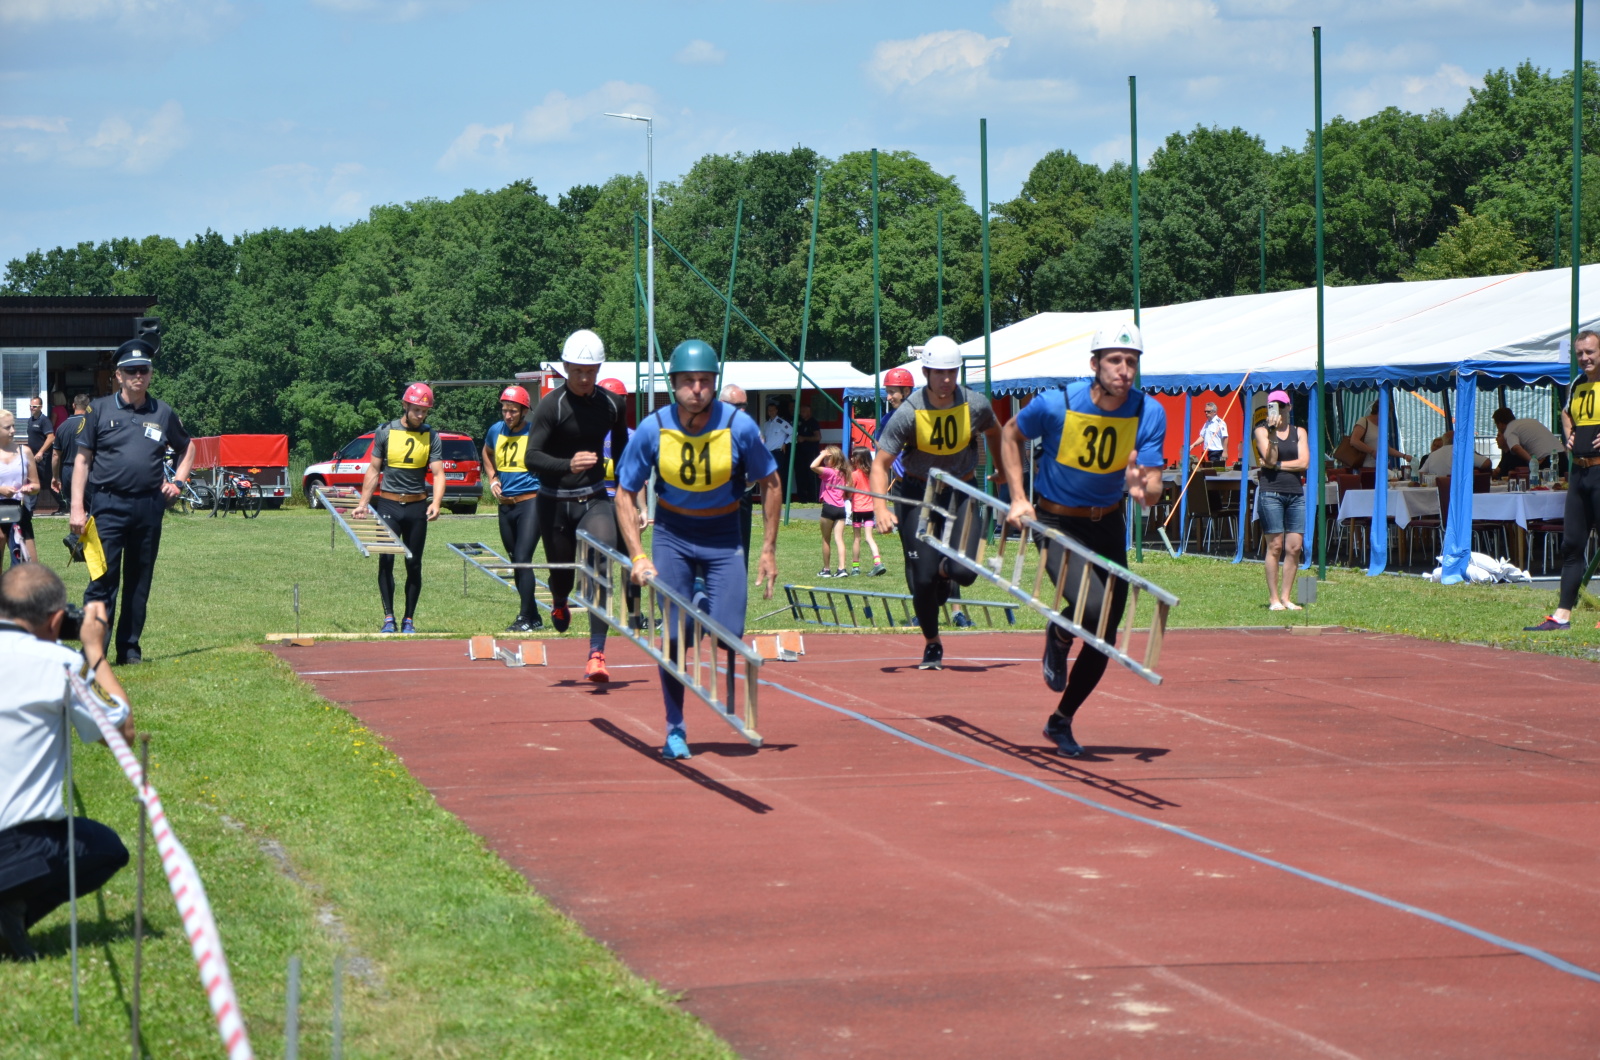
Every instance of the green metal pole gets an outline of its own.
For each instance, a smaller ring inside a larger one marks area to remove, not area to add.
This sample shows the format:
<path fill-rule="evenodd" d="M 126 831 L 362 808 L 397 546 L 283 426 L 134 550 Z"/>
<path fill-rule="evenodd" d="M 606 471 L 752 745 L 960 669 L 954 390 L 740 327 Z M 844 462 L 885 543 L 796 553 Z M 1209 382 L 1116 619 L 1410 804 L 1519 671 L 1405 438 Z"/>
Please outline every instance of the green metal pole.
<path fill-rule="evenodd" d="M 1260 214 L 1259 242 L 1260 248 L 1260 293 L 1266 293 L 1266 212 L 1265 207 L 1260 207 Z"/>
<path fill-rule="evenodd" d="M 794 394 L 795 424 L 798 428 L 798 413 L 807 347 L 807 341 L 820 207 L 822 173 L 820 168 L 816 171 L 813 204 L 813 214 L 808 255 L 807 275 L 803 306 L 799 350 L 799 362 Z M 792 439 L 790 446 L 787 482 L 784 511 L 784 525 L 788 525 L 792 500 L 797 443 Z M 850 431 L 850 418 L 847 411 L 845 416 L 846 432 Z"/>
<path fill-rule="evenodd" d="M 942 224 L 943 214 L 941 209 L 937 212 L 936 225 L 936 322 L 935 333 L 943 335 L 943 265 L 942 242 Z"/>
<path fill-rule="evenodd" d="M 1561 242 L 1560 233 L 1560 213 L 1558 208 L 1554 213 L 1553 242 L 1553 250 L 1551 262 L 1553 268 L 1560 268 L 1560 246 Z"/>
<path fill-rule="evenodd" d="M 1132 233 L 1132 283 L 1134 322 L 1136 326 L 1140 326 L 1141 316 L 1140 232 L 1139 213 L 1139 194 L 1138 179 L 1139 169 L 1137 135 L 1137 109 L 1136 76 L 1129 75 L 1130 103 L 1131 183 Z M 1142 562 L 1143 517 L 1141 505 L 1133 504 L 1133 534 L 1136 562 Z M 1141 374 L 1136 367 L 1135 385 L 1141 385 Z"/>
<path fill-rule="evenodd" d="M 637 217 L 633 221 L 635 309 L 634 357 L 635 363 L 635 409 L 636 423 L 643 420 L 643 412 L 640 365 L 641 357 L 641 314 L 642 310 L 640 264 L 639 227 Z"/>
<path fill-rule="evenodd" d="M 881 379 L 881 294 L 879 248 L 879 185 L 877 148 L 872 148 L 871 153 L 871 241 L 874 314 L 873 320 L 874 330 L 873 368 L 874 376 L 874 416 L 881 419 L 883 407 Z"/>
<path fill-rule="evenodd" d="M 1570 246 L 1571 283 L 1569 349 L 1571 364 L 1571 382 L 1576 382 L 1579 372 L 1576 348 L 1577 333 L 1579 328 L 1580 268 L 1580 223 L 1582 159 L 1582 144 L 1583 50 L 1582 46 L 1583 0 L 1575 0 L 1572 141 L 1572 156 Z"/>
<path fill-rule="evenodd" d="M 731 256 L 721 345 L 718 350 L 719 356 L 718 390 L 720 395 L 723 368 L 728 358 L 728 351 L 732 314 L 732 299 L 737 265 L 742 218 L 743 201 L 741 197 L 737 204 L 736 217 Z"/>
<path fill-rule="evenodd" d="M 984 338 L 985 394 L 992 398 L 992 389 L 990 380 L 991 366 L 992 308 L 991 302 L 989 201 L 988 188 L 986 119 L 980 119 L 980 180 L 982 211 L 981 216 L 982 283 Z"/>
<path fill-rule="evenodd" d="M 1316 397 L 1319 413 L 1326 410 L 1325 396 L 1324 215 L 1322 92 L 1321 87 L 1321 48 L 1320 27 L 1313 27 L 1314 60 L 1314 170 L 1316 297 L 1317 323 Z M 1327 575 L 1327 536 L 1325 495 L 1326 461 L 1318 459 L 1314 497 L 1318 514 L 1316 530 L 1319 580 L 1325 580 Z"/>

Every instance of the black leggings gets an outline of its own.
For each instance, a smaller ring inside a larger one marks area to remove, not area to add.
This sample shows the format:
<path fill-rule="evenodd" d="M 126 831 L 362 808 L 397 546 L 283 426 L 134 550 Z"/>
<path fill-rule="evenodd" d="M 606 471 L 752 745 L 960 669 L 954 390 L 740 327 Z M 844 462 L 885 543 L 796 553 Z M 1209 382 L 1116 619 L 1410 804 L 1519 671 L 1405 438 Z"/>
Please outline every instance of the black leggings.
<path fill-rule="evenodd" d="M 1561 581 L 1559 603 L 1560 608 L 1570 610 L 1576 605 L 1585 564 L 1585 553 L 1591 530 L 1600 527 L 1600 466 L 1580 467 L 1574 465 L 1571 469 L 1565 505 Z"/>
<path fill-rule="evenodd" d="M 531 563 L 540 535 L 539 500 L 529 499 L 516 504 L 500 504 L 498 522 L 502 543 L 512 563 Z M 519 617 L 531 621 L 539 616 L 535 593 L 537 582 L 535 571 L 531 569 L 517 569 L 513 575 L 520 602 Z"/>
<path fill-rule="evenodd" d="M 916 535 L 920 507 L 901 503 L 896 505 L 898 530 L 906 560 L 905 571 L 914 613 L 925 639 L 931 641 L 938 638 L 940 609 L 952 595 L 953 585 L 970 586 L 977 580 L 977 573 L 951 562 L 949 575 L 940 572 L 946 557 L 919 542 Z M 891 491 L 897 496 L 922 500 L 926 487 L 923 479 L 902 479 Z M 956 510 L 957 524 L 950 538 L 953 547 L 960 547 L 964 530 L 971 517 L 971 501 L 964 499 Z M 948 508 L 953 490 L 945 489 L 936 494 L 935 502 Z M 974 532 L 966 550 L 968 554 L 976 556 L 982 536 Z M 932 534 L 942 534 L 944 519 L 933 515 L 929 528 Z"/>
<path fill-rule="evenodd" d="M 1121 509 L 1098 520 L 1058 516 L 1040 512 L 1040 522 L 1075 539 L 1097 553 L 1119 564 L 1126 565 L 1126 528 Z M 1086 562 L 1074 554 L 1068 561 L 1061 611 L 1071 616 L 1075 610 L 1076 599 L 1085 566 L 1089 569 L 1088 598 L 1080 622 L 1092 632 L 1098 629 L 1106 594 L 1107 578 L 1101 568 Z M 1096 687 L 1106 669 L 1109 658 L 1099 650 L 1084 646 L 1072 666 L 1057 709 L 1058 714 L 1071 718 Z M 1104 640 L 1114 644 L 1127 599 L 1127 582 L 1114 579 Z M 1047 585 L 1052 594 L 1067 548 L 1052 543 L 1045 555 Z M 1045 631 L 1047 636 L 1059 636 L 1058 627 L 1052 626 Z"/>
<path fill-rule="evenodd" d="M 544 535 L 546 560 L 552 564 L 574 563 L 578 553 L 577 531 L 582 530 L 598 541 L 614 550 L 620 548 L 614 501 L 603 492 L 588 498 L 564 500 L 543 495 L 536 502 Z M 575 572 L 569 569 L 558 569 L 550 571 L 552 606 L 565 608 L 575 580 Z M 608 626 L 599 619 L 590 619 L 590 651 L 604 651 Z M 603 607 L 606 602 L 603 594 L 594 603 Z"/>
<path fill-rule="evenodd" d="M 406 577 L 404 618 L 413 618 L 422 585 L 422 555 L 427 535 L 427 501 L 401 503 L 379 497 L 370 502 L 374 514 L 396 534 L 411 552 L 411 557 L 405 560 Z M 385 553 L 378 556 L 378 585 L 385 616 L 394 615 L 394 553 Z"/>

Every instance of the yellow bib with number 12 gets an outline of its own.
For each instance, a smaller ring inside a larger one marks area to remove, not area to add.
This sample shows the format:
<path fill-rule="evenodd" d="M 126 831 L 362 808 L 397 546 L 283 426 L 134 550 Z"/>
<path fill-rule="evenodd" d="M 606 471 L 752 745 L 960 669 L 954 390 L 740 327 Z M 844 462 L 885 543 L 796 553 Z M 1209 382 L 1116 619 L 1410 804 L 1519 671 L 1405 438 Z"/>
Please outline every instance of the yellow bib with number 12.
<path fill-rule="evenodd" d="M 731 479 L 732 461 L 731 430 L 723 428 L 692 436 L 670 429 L 661 429 L 658 459 L 658 467 L 663 480 L 669 485 L 689 492 L 707 492 L 727 484 Z"/>
<path fill-rule="evenodd" d="M 970 429 L 970 406 L 964 402 L 949 409 L 915 409 L 917 437 L 916 444 L 918 449 L 924 452 L 943 455 L 956 454 L 969 446 L 971 438 Z"/>
<path fill-rule="evenodd" d="M 526 444 L 529 436 L 502 434 L 497 443 L 494 455 L 494 461 L 497 469 L 502 472 L 526 472 L 528 469 L 525 462 Z"/>
<path fill-rule="evenodd" d="M 428 465 L 431 446 L 431 435 L 427 432 L 418 432 L 391 430 L 388 436 L 388 444 L 384 457 L 386 466 L 398 468 L 421 468 Z"/>
<path fill-rule="evenodd" d="M 1125 471 L 1135 446 L 1139 420 L 1135 417 L 1103 417 L 1068 410 L 1056 459 L 1062 465 L 1089 473 L 1111 473 Z"/>

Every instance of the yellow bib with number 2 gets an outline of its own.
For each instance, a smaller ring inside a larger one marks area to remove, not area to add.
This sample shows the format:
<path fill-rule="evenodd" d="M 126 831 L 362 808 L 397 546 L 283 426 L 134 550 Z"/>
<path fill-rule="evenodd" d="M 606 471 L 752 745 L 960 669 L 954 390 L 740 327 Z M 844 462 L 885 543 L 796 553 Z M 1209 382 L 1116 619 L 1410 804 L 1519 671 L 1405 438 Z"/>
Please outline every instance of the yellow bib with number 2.
<path fill-rule="evenodd" d="M 1069 411 L 1066 415 L 1056 460 L 1061 465 L 1089 473 L 1106 474 L 1125 471 L 1135 447 L 1139 420 L 1135 417 L 1105 417 Z"/>
<path fill-rule="evenodd" d="M 388 443 L 384 458 L 386 466 L 398 468 L 422 468 L 428 465 L 431 446 L 431 435 L 427 432 L 419 432 L 391 430 L 388 436 Z"/>
<path fill-rule="evenodd" d="M 971 441 L 970 418 L 970 406 L 964 402 L 949 409 L 915 409 L 917 437 L 916 444 L 918 449 L 924 452 L 943 455 L 955 454 L 968 447 Z"/>
<path fill-rule="evenodd" d="M 727 484 L 731 480 L 732 460 L 731 430 L 723 428 L 692 436 L 672 429 L 661 429 L 658 459 L 658 467 L 663 480 L 669 485 L 689 492 L 707 492 Z"/>

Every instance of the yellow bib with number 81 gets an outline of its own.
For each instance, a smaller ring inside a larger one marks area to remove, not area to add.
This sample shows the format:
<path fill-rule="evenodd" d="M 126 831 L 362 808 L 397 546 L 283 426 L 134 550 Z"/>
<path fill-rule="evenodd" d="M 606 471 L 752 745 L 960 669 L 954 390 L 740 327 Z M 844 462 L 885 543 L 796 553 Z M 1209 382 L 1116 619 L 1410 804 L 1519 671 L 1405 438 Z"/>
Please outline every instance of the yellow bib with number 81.
<path fill-rule="evenodd" d="M 916 442 L 917 448 L 924 452 L 944 455 L 955 454 L 968 447 L 971 441 L 970 422 L 970 406 L 964 402 L 949 409 L 915 409 L 917 437 Z"/>
<path fill-rule="evenodd" d="M 689 492 L 707 492 L 727 484 L 731 480 L 732 460 L 731 430 L 723 428 L 692 436 L 670 429 L 661 429 L 658 458 L 658 468 L 663 480 L 669 485 Z"/>
<path fill-rule="evenodd" d="M 388 436 L 388 445 L 383 459 L 387 466 L 397 468 L 420 468 L 428 466 L 431 447 L 431 435 L 427 432 L 418 432 L 391 430 Z"/>
<path fill-rule="evenodd" d="M 1089 473 L 1104 474 L 1125 471 L 1135 447 L 1139 420 L 1135 417 L 1102 417 L 1069 410 L 1066 415 L 1056 460 L 1061 465 Z"/>

